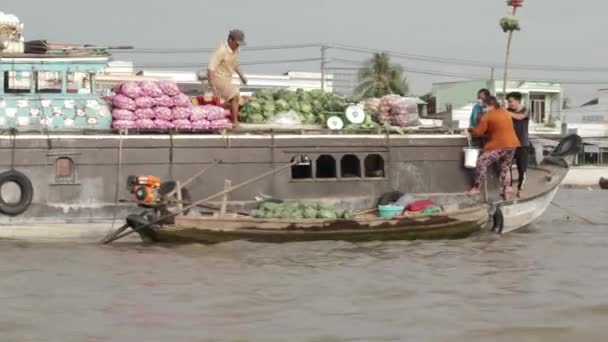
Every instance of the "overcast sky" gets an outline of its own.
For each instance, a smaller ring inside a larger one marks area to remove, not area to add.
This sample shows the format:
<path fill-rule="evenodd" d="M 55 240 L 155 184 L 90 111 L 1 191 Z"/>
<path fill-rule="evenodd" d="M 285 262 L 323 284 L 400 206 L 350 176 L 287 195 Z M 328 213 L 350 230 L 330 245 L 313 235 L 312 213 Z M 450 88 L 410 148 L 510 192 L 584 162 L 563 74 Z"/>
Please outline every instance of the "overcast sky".
<path fill-rule="evenodd" d="M 331 43 L 352 45 L 381 50 L 390 50 L 411 54 L 490 62 L 502 68 L 506 36 L 498 26 L 498 20 L 508 12 L 504 0 L 379 0 L 375 1 L 351 0 L 309 0 L 305 1 L 277 0 L 248 1 L 244 0 L 218 1 L 177 0 L 152 2 L 117 0 L 92 1 L 60 0 L 47 1 L 33 0 L 3 1 L 0 11 L 14 13 L 24 22 L 26 39 L 46 39 L 54 41 L 99 44 L 128 44 L 140 48 L 212 48 L 224 39 L 229 29 L 237 27 L 245 30 L 249 46 L 284 44 Z M 528 0 L 519 12 L 523 30 L 514 37 L 512 60 L 514 64 L 608 68 L 608 20 L 608 2 L 596 0 Z M 608 72 L 581 72 L 514 70 L 512 76 L 521 79 L 595 80 L 608 82 Z M 115 59 L 133 59 L 143 65 L 164 65 L 205 64 L 209 57 L 205 54 L 167 55 L 121 55 Z M 489 77 L 490 69 L 398 59 L 408 69 Z M 244 51 L 240 60 L 251 61 L 302 58 L 319 58 L 318 48 L 284 51 Z M 319 62 L 247 66 L 245 71 L 275 73 L 288 70 L 319 71 Z M 432 83 L 460 79 L 442 76 L 408 73 L 412 90 L 419 95 L 429 91 Z M 598 85 L 565 85 L 566 93 L 576 104 L 593 98 L 598 88 L 607 88 L 608 84 Z M 330 50 L 329 57 L 361 61 L 367 55 Z M 339 68 L 352 65 L 335 63 Z"/>

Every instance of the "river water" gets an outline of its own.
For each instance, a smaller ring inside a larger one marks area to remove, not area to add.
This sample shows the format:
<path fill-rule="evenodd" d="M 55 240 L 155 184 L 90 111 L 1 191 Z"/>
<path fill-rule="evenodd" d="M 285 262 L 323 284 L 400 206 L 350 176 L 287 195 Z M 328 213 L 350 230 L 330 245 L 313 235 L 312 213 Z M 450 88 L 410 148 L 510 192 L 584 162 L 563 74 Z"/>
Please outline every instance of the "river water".
<path fill-rule="evenodd" d="M 562 190 L 555 201 L 561 206 L 572 208 L 578 214 L 572 215 L 553 207 L 529 229 L 501 237 L 489 233 L 461 241 L 376 243 L 356 244 L 333 242 L 269 245 L 238 242 L 214 246 L 195 245 L 174 247 L 145 246 L 131 243 L 110 246 L 0 241 L 0 341 L 318 341 L 604 341 L 608 314 L 608 225 L 593 225 L 575 216 L 581 216 L 596 222 L 608 222 L 608 191 Z"/>

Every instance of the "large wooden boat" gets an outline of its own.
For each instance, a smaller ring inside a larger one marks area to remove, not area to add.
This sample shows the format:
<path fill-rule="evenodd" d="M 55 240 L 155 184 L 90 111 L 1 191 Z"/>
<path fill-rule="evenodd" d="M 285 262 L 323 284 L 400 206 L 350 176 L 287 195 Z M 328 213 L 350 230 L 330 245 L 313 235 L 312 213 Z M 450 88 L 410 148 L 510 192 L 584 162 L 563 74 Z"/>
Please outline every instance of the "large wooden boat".
<path fill-rule="evenodd" d="M 381 240 L 449 239 L 466 237 L 482 229 L 492 213 L 492 230 L 501 233 L 509 232 L 526 226 L 542 215 L 553 199 L 562 181 L 565 177 L 581 142 L 579 136 L 570 136 L 563 139 L 555 150 L 538 165 L 530 169 L 527 177 L 528 185 L 524 196 L 511 200 L 490 200 L 491 211 L 488 205 L 467 203 L 462 195 L 420 195 L 426 198 L 438 197 L 436 203 L 454 203 L 445 206 L 446 210 L 442 213 L 420 218 L 410 217 L 389 220 L 368 216 L 350 220 L 277 220 L 259 219 L 241 216 L 225 217 L 195 217 L 179 216 L 174 224 L 167 226 L 145 226 L 149 222 L 144 220 L 132 225 L 144 241 L 171 243 L 216 243 L 237 240 L 243 240 L 255 242 L 280 242 L 330 240 L 358 241 Z"/>
<path fill-rule="evenodd" d="M 295 157 L 304 155 L 312 162 L 308 165 L 300 165 L 230 194 L 230 209 L 234 211 L 250 207 L 260 193 L 284 199 L 313 200 L 323 199 L 344 204 L 351 209 L 369 208 L 385 192 L 460 194 L 472 183 L 472 171 L 464 168 L 462 150 L 467 144 L 466 136 L 447 128 L 405 130 L 399 133 L 382 130 L 370 132 L 307 131 L 303 129 L 234 131 L 223 134 L 157 134 L 121 135 L 110 131 L 111 117 L 107 103 L 95 92 L 98 74 L 106 67 L 109 55 L 93 50 L 83 53 L 0 55 L 0 64 L 0 200 L 0 224 L 43 222 L 90 222 L 124 218 L 138 210 L 136 206 L 117 201 L 131 196 L 122 186 L 127 175 L 154 174 L 164 180 L 185 179 L 214 160 L 221 160 L 219 165 L 189 187 L 192 198 L 203 198 L 221 189 L 227 178 L 235 183 L 289 162 Z M 545 161 L 530 172 L 528 197 L 509 202 L 500 202 L 493 197 L 497 188 L 495 177 L 489 177 L 488 203 L 503 215 L 505 231 L 525 225 L 543 212 L 568 168 L 560 162 Z"/>

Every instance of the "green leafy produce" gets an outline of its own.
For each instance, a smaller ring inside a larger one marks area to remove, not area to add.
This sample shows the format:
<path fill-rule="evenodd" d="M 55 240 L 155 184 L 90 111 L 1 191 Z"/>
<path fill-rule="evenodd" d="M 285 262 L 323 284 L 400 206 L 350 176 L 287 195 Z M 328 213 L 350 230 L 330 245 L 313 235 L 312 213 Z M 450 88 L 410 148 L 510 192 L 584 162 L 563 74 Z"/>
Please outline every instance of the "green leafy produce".
<path fill-rule="evenodd" d="M 337 219 L 337 215 L 335 211 L 330 209 L 324 208 L 325 209 L 320 209 L 317 213 L 317 218 L 322 219 L 330 220 L 335 219 Z"/>
<path fill-rule="evenodd" d="M 503 17 L 500 21 L 500 25 L 504 32 L 513 31 L 517 31 L 521 30 L 518 18 L 514 16 L 510 15 L 509 16 Z"/>
<path fill-rule="evenodd" d="M 262 109 L 262 107 L 260 103 L 256 101 L 250 101 L 246 103 L 246 109 L 247 107 L 250 111 L 250 113 L 257 114 L 261 113 Z"/>
<path fill-rule="evenodd" d="M 268 119 L 273 117 L 276 113 L 276 107 L 273 101 L 269 101 L 265 103 L 263 109 L 263 113 L 264 117 Z"/>
<path fill-rule="evenodd" d="M 303 210 L 303 217 L 307 219 L 313 219 L 317 218 L 317 210 L 313 208 L 307 208 Z"/>
<path fill-rule="evenodd" d="M 260 124 L 265 122 L 265 118 L 263 115 L 259 114 L 254 114 L 247 117 L 249 123 Z"/>
<path fill-rule="evenodd" d="M 348 220 L 356 219 L 354 213 L 350 210 L 345 210 L 341 218 Z"/>
<path fill-rule="evenodd" d="M 302 101 L 299 103 L 300 109 L 300 111 L 304 113 L 311 113 L 313 109 L 312 105 L 308 102 L 306 101 Z"/>
<path fill-rule="evenodd" d="M 287 101 L 283 99 L 278 99 L 280 100 L 275 101 L 275 105 L 277 113 L 278 112 L 285 112 L 290 110 L 290 106 L 288 102 Z"/>
<path fill-rule="evenodd" d="M 260 204 L 259 208 L 253 212 L 253 215 L 258 218 L 273 219 L 287 219 L 291 220 L 308 219 L 317 219 L 334 220 L 340 218 L 350 217 L 352 214 L 350 211 L 338 210 L 332 205 L 321 203 L 322 202 L 309 203 L 295 202 L 278 203 L 267 202 Z"/>

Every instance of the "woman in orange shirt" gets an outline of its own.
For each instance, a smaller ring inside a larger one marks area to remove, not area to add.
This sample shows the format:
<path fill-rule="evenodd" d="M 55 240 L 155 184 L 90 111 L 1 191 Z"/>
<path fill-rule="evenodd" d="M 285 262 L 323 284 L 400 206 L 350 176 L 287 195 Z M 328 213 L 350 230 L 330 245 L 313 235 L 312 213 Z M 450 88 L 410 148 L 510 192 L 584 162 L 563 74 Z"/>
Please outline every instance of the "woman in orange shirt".
<path fill-rule="evenodd" d="M 486 179 L 489 166 L 496 162 L 500 162 L 500 180 L 502 188 L 501 195 L 505 200 L 511 191 L 511 174 L 510 170 L 516 149 L 520 144 L 515 132 L 511 116 L 507 110 L 502 108 L 495 97 L 490 97 L 484 101 L 484 106 L 487 112 L 482 118 L 479 124 L 476 128 L 470 128 L 469 131 L 473 136 L 488 136 L 488 140 L 484 147 L 484 151 L 477 162 L 475 182 L 473 186 L 466 194 L 470 196 L 476 195 L 480 193 L 480 187 Z"/>

